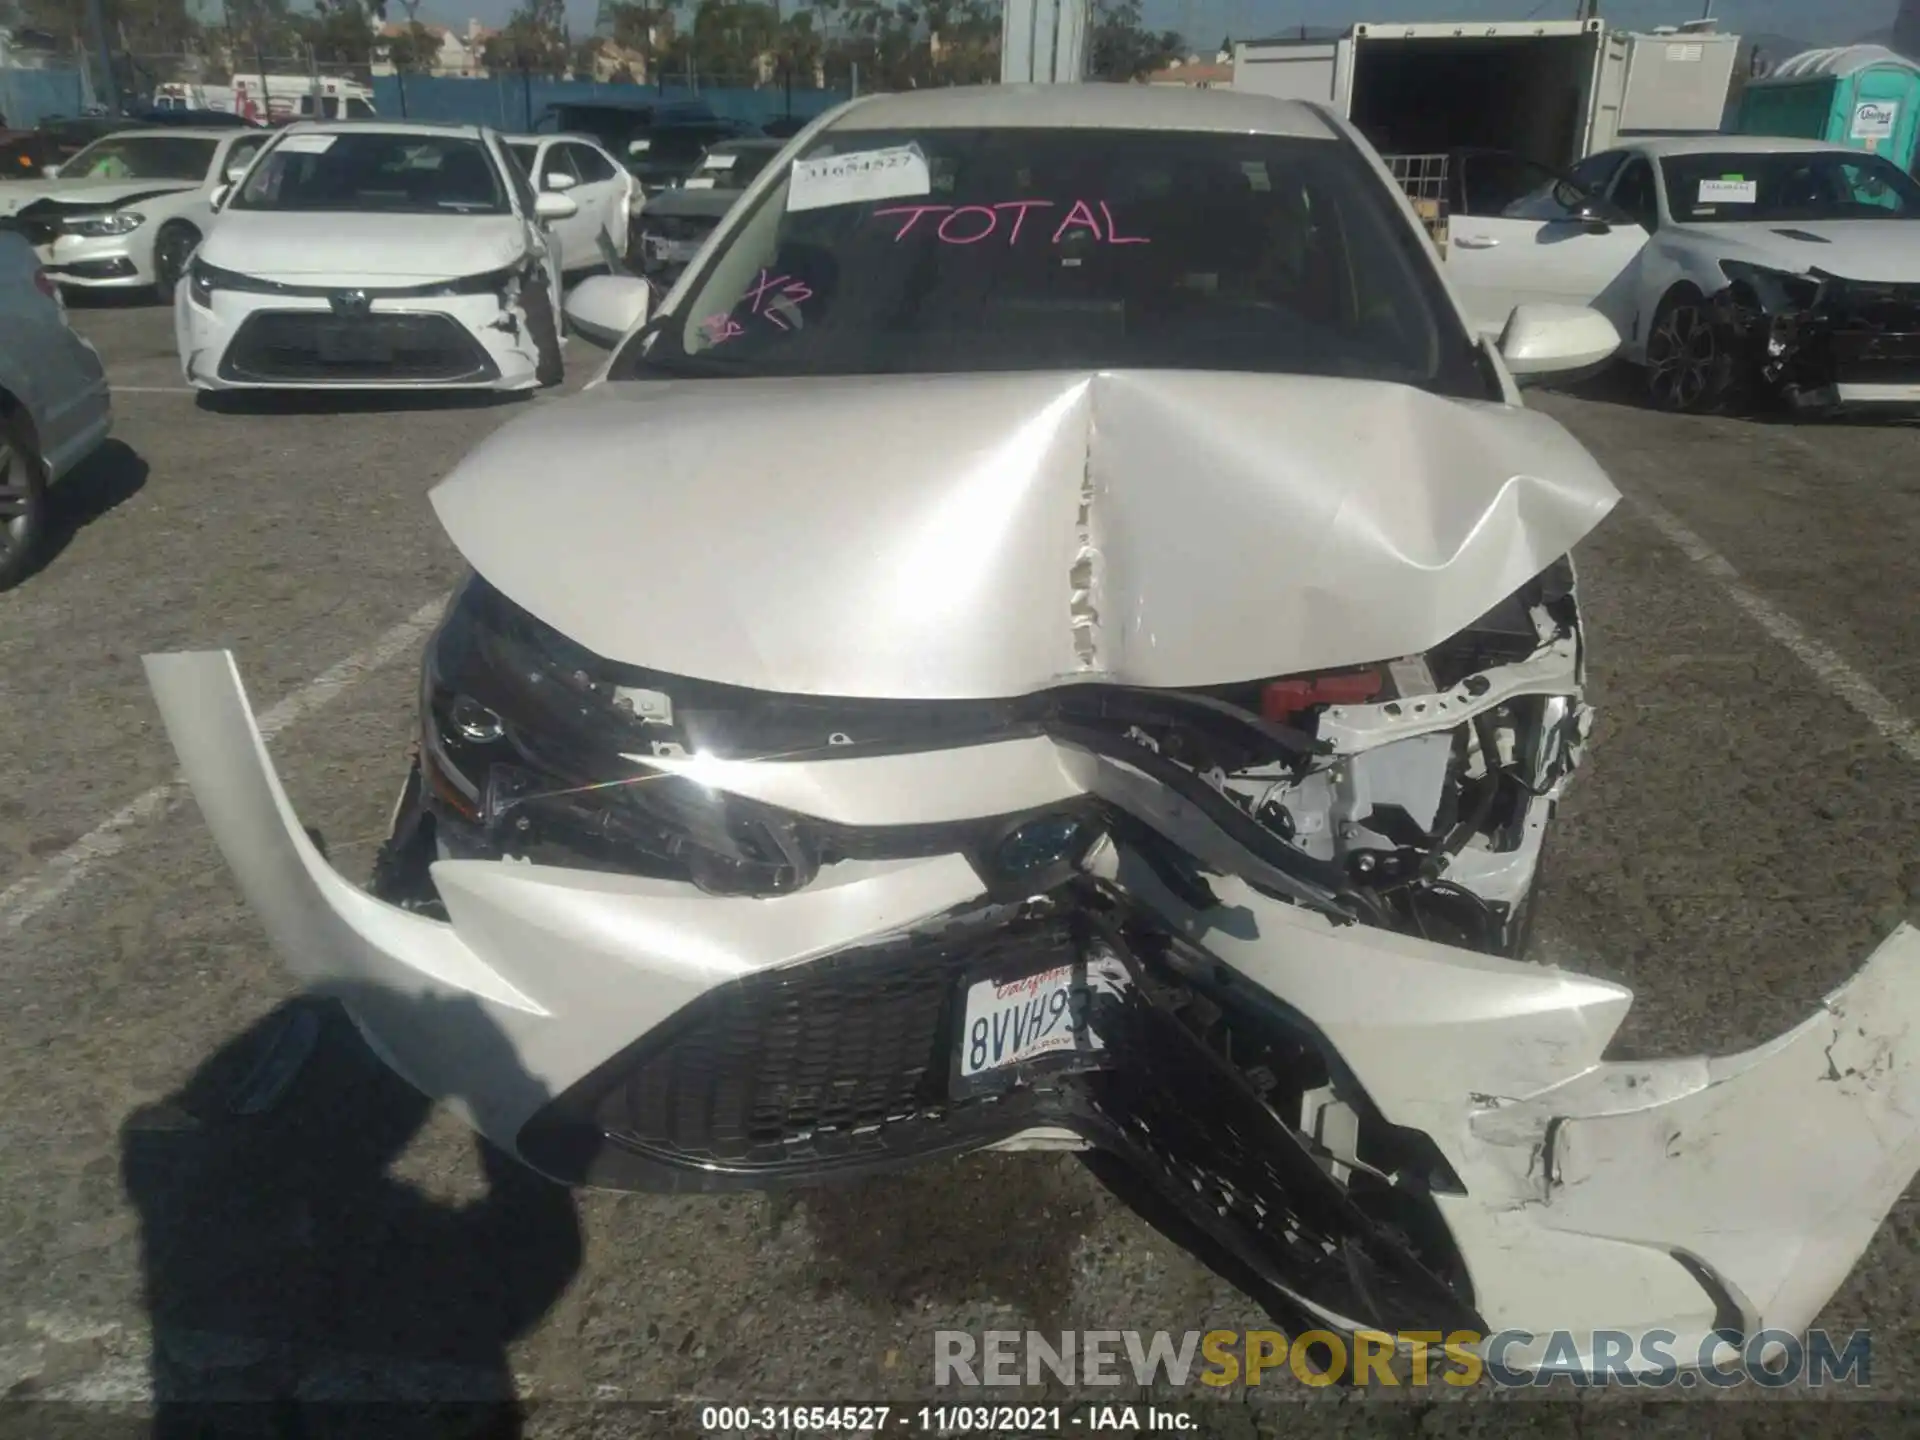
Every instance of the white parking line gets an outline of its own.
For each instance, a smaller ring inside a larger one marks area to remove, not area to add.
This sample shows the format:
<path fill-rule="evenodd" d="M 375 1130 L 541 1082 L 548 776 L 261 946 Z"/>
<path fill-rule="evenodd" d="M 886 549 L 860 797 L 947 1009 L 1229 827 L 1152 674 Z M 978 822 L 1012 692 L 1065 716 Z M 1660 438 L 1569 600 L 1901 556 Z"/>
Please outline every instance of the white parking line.
<path fill-rule="evenodd" d="M 1854 668 L 1838 652 L 1803 629 L 1795 620 L 1750 588 L 1731 564 L 1670 511 L 1647 499 L 1629 495 L 1629 502 L 1668 540 L 1711 576 L 1725 593 L 1744 612 L 1832 690 L 1910 761 L 1920 765 L 1920 728 L 1897 705 Z"/>
<path fill-rule="evenodd" d="M 78 884 L 97 866 L 123 849 L 131 828 L 163 814 L 187 793 L 185 783 L 177 778 L 140 795 L 46 862 L 40 869 L 0 891 L 0 929 L 15 931 Z M 446 604 L 445 596 L 435 599 L 378 638 L 374 644 L 345 658 L 257 716 L 260 732 L 269 742 L 282 730 L 333 701 L 364 676 L 408 652 L 437 621 Z"/>

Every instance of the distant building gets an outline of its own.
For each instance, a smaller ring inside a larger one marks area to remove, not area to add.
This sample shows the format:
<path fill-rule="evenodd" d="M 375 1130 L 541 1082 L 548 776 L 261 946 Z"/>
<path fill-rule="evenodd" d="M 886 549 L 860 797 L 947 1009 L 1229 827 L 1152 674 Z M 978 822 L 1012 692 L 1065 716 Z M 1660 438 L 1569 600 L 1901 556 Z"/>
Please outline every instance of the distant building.
<path fill-rule="evenodd" d="M 487 72 L 481 58 L 485 43 L 497 32 L 470 17 L 463 33 L 438 24 L 422 22 L 422 27 L 439 40 L 439 48 L 429 72 L 433 75 L 470 78 L 484 76 Z M 385 42 L 409 34 L 409 26 L 402 23 L 387 23 L 378 26 L 370 70 L 375 76 L 395 74 Z"/>
<path fill-rule="evenodd" d="M 1144 84 L 1166 86 L 1183 86 L 1191 88 L 1231 88 L 1233 67 L 1231 51 L 1222 50 L 1208 60 L 1197 54 L 1190 55 L 1185 59 L 1176 59 L 1161 69 L 1147 74 Z"/>

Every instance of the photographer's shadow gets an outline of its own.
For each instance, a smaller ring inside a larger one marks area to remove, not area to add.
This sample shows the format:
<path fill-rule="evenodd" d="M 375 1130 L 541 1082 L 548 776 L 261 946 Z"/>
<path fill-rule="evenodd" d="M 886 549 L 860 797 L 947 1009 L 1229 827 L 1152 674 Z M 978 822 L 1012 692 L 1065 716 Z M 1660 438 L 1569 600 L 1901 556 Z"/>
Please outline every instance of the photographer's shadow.
<path fill-rule="evenodd" d="M 380 1409 L 379 1433 L 519 1435 L 521 1427 L 506 1347 L 535 1326 L 579 1268 L 582 1239 L 572 1195 L 475 1136 L 482 1179 L 477 1193 L 470 1170 L 444 1177 L 462 1198 L 438 1200 L 389 1172 L 430 1114 L 430 1102 L 375 1059 L 338 1004 L 305 997 L 282 1006 L 211 1056 L 176 1094 L 129 1117 L 122 1129 L 122 1179 L 140 1217 L 146 1306 L 152 1323 L 156 1436 L 309 1433 L 312 1403 L 403 1401 Z M 525 1080 L 508 1039 L 470 1001 L 415 1000 L 380 991 L 346 999 L 364 1016 L 436 1006 L 464 1047 L 490 1048 L 488 1064 Z M 449 1406 L 463 1408 L 469 1423 L 449 1425 Z"/>

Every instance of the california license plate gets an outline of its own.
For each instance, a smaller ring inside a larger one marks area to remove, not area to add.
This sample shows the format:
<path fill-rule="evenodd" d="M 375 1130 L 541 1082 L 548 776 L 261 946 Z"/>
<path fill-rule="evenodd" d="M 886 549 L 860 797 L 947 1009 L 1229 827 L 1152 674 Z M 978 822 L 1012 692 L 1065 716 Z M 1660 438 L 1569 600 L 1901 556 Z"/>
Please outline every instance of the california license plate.
<path fill-rule="evenodd" d="M 962 1081 L 1055 1056 L 1099 1053 L 1105 1045 L 1090 1025 L 1077 1027 L 1073 994 L 1077 966 L 1061 965 L 1016 978 L 982 980 L 969 984 L 964 993 L 963 1021 L 958 1039 L 957 1072 Z M 1084 971 L 1089 992 L 1119 993 L 1129 983 L 1124 965 L 1111 955 L 1089 955 Z"/>

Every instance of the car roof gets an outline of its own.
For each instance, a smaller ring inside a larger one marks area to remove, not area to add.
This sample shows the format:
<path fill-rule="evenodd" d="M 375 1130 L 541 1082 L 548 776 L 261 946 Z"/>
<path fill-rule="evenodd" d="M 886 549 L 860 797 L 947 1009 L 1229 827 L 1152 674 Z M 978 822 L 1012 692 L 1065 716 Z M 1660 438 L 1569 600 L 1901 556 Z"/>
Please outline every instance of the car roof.
<path fill-rule="evenodd" d="M 134 124 L 112 130 L 98 138 L 124 139 L 134 137 L 197 138 L 219 140 L 253 132 L 240 127 L 201 127 Z"/>
<path fill-rule="evenodd" d="M 1670 155 L 1721 154 L 1817 153 L 1822 152 L 1862 154 L 1866 152 L 1827 141 L 1797 138 L 1733 134 L 1716 134 L 1706 136 L 1660 137 L 1629 141 L 1616 148 L 1635 151 L 1657 158 Z"/>
<path fill-rule="evenodd" d="M 833 132 L 922 128 L 1080 128 L 1249 133 L 1331 140 L 1337 133 L 1314 107 L 1300 101 L 1244 92 L 1185 87 L 1090 83 L 1067 85 L 990 85 L 933 89 L 873 95 L 852 102 L 828 127 Z"/>
<path fill-rule="evenodd" d="M 603 143 L 595 136 L 579 132 L 515 132 L 501 135 L 502 141 L 511 144 L 529 144 L 534 145 L 556 141 L 566 141 L 584 144 L 597 149 L 603 148 Z"/>
<path fill-rule="evenodd" d="M 346 134 L 379 133 L 400 133 L 475 139 L 483 138 L 487 129 L 478 125 L 392 120 L 378 117 L 346 120 L 296 121 L 281 127 L 281 133 Z"/>

